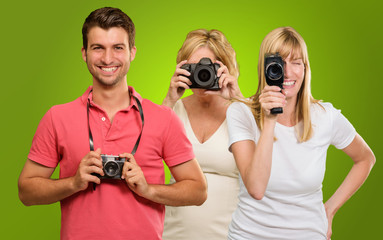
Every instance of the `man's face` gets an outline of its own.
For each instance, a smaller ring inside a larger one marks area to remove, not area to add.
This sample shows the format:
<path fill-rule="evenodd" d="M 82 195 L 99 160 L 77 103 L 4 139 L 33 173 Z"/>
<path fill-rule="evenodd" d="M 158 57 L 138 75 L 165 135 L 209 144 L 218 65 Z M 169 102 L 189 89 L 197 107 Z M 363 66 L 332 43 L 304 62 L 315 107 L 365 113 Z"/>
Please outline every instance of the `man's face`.
<path fill-rule="evenodd" d="M 84 61 L 86 61 L 88 68 L 93 77 L 93 84 L 99 84 L 105 86 L 114 86 L 124 81 L 126 82 L 126 75 L 130 67 L 130 62 L 134 59 L 136 51 L 134 46 L 130 51 L 129 46 L 128 34 L 123 28 L 117 27 L 113 27 L 106 30 L 99 27 L 92 27 L 88 33 L 88 42 L 87 51 L 82 47 L 82 53 Z"/>

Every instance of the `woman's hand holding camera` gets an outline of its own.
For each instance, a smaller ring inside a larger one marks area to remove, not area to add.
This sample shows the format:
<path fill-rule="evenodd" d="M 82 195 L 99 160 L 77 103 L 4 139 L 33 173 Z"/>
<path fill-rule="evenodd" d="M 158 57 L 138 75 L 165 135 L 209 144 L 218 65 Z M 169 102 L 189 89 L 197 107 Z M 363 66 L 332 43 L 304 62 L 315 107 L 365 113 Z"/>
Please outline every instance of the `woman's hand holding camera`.
<path fill-rule="evenodd" d="M 126 182 L 131 190 L 140 196 L 145 198 L 150 199 L 150 188 L 140 167 L 135 160 L 134 156 L 132 154 L 128 153 L 124 153 L 119 155 L 122 158 L 126 158 L 127 160 L 124 165 L 122 172 L 121 178 L 126 181 Z"/>
<path fill-rule="evenodd" d="M 191 85 L 192 84 L 190 80 L 186 77 L 184 76 L 190 76 L 190 74 L 187 70 L 183 69 L 181 69 L 181 66 L 185 64 L 188 60 L 184 60 L 177 64 L 175 72 L 171 79 L 171 80 L 168 92 L 164 100 L 163 99 L 163 104 L 172 108 L 176 102 L 178 100 L 181 98 L 185 91 L 185 89 L 189 89 L 189 85 Z"/>
<path fill-rule="evenodd" d="M 101 180 L 96 176 L 92 174 L 95 173 L 103 176 L 104 174 L 102 167 L 101 153 L 101 149 L 99 147 L 96 151 L 92 151 L 87 154 L 81 161 L 79 165 L 76 173 L 73 179 L 73 184 L 75 189 L 79 191 L 85 190 L 88 186 L 89 183 L 93 183 L 100 184 Z"/>
<path fill-rule="evenodd" d="M 280 107 L 284 107 L 286 103 L 286 98 L 285 94 L 281 92 L 281 88 L 277 86 L 270 86 L 266 85 L 259 97 L 259 101 L 261 104 L 261 106 L 265 113 L 265 117 L 268 119 L 276 119 L 278 115 L 276 114 L 271 114 L 271 109 Z"/>
<path fill-rule="evenodd" d="M 221 89 L 217 91 L 213 90 L 207 90 L 206 93 L 212 95 L 218 95 L 225 99 L 230 100 L 228 99 L 235 98 L 243 98 L 243 96 L 238 85 L 238 82 L 236 78 L 230 74 L 228 68 L 222 62 L 217 60 L 216 63 L 217 63 L 221 66 L 220 67 L 217 72 L 217 77 L 219 77 L 218 84 L 220 88 Z"/>

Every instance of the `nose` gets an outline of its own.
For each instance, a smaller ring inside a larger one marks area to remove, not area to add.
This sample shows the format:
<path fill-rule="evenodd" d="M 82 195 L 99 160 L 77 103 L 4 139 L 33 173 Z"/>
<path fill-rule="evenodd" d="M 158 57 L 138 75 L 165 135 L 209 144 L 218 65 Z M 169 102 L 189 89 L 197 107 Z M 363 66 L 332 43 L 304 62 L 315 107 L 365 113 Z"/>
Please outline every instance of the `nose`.
<path fill-rule="evenodd" d="M 103 64 L 108 65 L 112 63 L 113 57 L 113 51 L 109 49 L 105 49 L 104 53 L 103 54 L 102 59 L 101 59 Z"/>
<path fill-rule="evenodd" d="M 291 64 L 287 62 L 284 62 L 284 74 L 285 80 L 287 77 L 287 80 L 290 76 L 292 70 L 291 68 Z"/>

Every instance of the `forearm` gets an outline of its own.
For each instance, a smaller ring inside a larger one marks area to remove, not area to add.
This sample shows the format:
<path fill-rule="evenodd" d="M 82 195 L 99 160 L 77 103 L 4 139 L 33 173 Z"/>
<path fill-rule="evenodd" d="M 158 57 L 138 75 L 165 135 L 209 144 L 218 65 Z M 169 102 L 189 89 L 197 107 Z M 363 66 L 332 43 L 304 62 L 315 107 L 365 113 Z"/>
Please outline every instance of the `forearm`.
<path fill-rule="evenodd" d="M 244 182 L 248 191 L 254 198 L 258 199 L 262 198 L 266 189 L 269 179 L 271 170 L 272 158 L 272 154 L 274 139 L 274 134 L 275 122 L 265 122 L 265 125 L 255 149 L 253 157 L 250 163 L 250 167 L 246 169 Z"/>
<path fill-rule="evenodd" d="M 207 197 L 207 191 L 206 182 L 202 182 L 194 180 L 183 180 L 170 185 L 149 185 L 150 190 L 149 194 L 146 198 L 154 202 L 166 205 L 175 206 L 202 205 L 205 201 Z"/>
<path fill-rule="evenodd" d="M 27 206 L 34 205 L 49 204 L 57 202 L 77 192 L 74 187 L 71 178 L 59 179 L 50 179 L 39 177 L 30 177 L 19 181 L 19 197 L 23 204 Z"/>
<path fill-rule="evenodd" d="M 326 211 L 334 216 L 337 211 L 362 185 L 367 178 L 371 170 L 374 163 L 374 159 L 368 159 L 368 160 L 355 163 L 348 174 L 345 179 L 337 190 L 325 204 L 326 208 Z"/>
<path fill-rule="evenodd" d="M 173 99 L 167 95 L 164 99 L 162 103 L 162 105 L 167 106 L 173 109 L 174 106 L 177 101 L 177 99 Z"/>

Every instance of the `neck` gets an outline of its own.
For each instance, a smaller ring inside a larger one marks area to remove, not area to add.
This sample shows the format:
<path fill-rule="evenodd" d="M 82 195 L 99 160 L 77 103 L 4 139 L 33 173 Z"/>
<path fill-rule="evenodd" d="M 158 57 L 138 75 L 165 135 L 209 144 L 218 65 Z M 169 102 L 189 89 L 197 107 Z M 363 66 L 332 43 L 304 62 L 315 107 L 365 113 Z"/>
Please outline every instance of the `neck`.
<path fill-rule="evenodd" d="M 225 105 L 227 105 L 227 100 L 225 100 L 219 96 L 213 95 L 209 95 L 199 96 L 195 94 L 194 94 L 190 96 L 193 101 L 194 104 L 200 108 L 207 109 L 207 110 L 211 109 L 215 109 L 218 107 Z"/>
<path fill-rule="evenodd" d="M 285 106 L 283 108 L 283 113 L 278 115 L 278 122 L 283 125 L 288 126 L 294 126 L 297 124 L 295 116 L 296 114 L 296 103 L 297 99 L 296 98 L 294 99 L 288 99 Z"/>
<path fill-rule="evenodd" d="M 130 105 L 130 96 L 128 86 L 126 81 L 124 85 L 109 86 L 105 86 L 98 84 L 93 84 L 93 101 L 103 109 L 106 111 L 111 121 L 116 113 L 120 110 L 126 108 Z"/>

